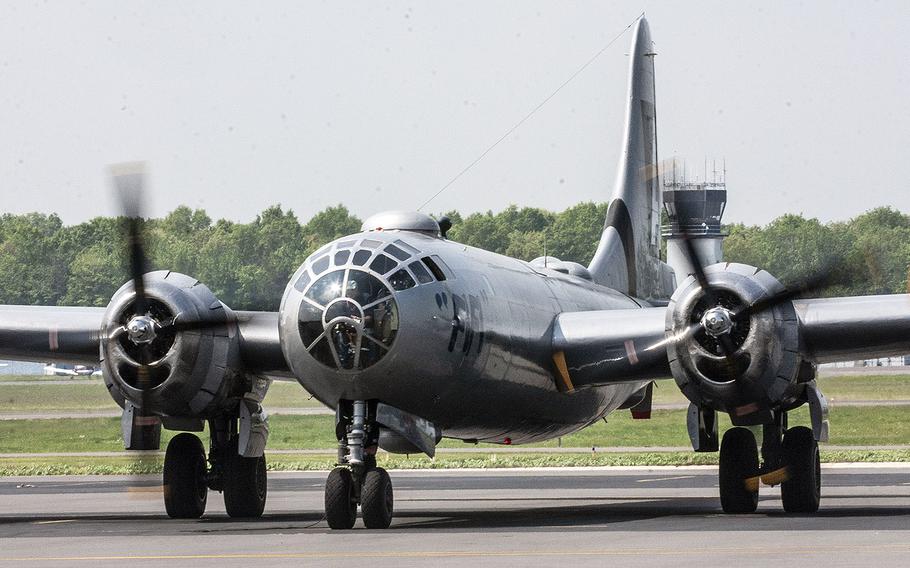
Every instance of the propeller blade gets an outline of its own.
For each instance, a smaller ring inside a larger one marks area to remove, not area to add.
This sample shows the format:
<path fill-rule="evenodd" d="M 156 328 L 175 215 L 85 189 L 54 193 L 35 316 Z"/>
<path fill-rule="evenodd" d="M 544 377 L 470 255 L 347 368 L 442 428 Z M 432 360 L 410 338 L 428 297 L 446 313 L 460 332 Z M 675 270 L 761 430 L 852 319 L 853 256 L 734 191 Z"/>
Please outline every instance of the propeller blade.
<path fill-rule="evenodd" d="M 150 382 L 150 370 L 148 363 L 151 356 L 146 345 L 140 348 L 139 366 L 137 369 L 137 386 L 140 391 L 141 402 L 139 410 L 144 412 L 149 407 L 148 400 L 148 389 Z"/>
<path fill-rule="evenodd" d="M 831 280 L 834 269 L 830 268 L 820 271 L 799 283 L 793 286 L 788 287 L 776 294 L 759 300 L 745 307 L 735 311 L 732 315 L 734 319 L 746 318 L 773 308 L 781 304 L 798 298 L 806 293 L 819 291 L 827 287 L 831 284 Z"/>
<path fill-rule="evenodd" d="M 142 220 L 142 199 L 145 183 L 145 164 L 140 162 L 135 162 L 114 165 L 109 168 L 113 185 L 119 199 L 123 213 L 126 218 L 126 230 L 128 239 L 130 276 L 133 281 L 136 297 L 136 313 L 140 315 L 145 314 L 148 307 L 148 302 L 145 294 L 144 275 L 147 271 L 148 265 L 141 228 Z"/>
<path fill-rule="evenodd" d="M 160 326 L 160 330 L 165 330 L 177 332 L 206 330 L 226 326 L 227 322 L 223 321 L 211 320 L 182 321 L 175 317 L 169 321 L 164 323 Z"/>
<path fill-rule="evenodd" d="M 689 264 L 692 268 L 693 274 L 701 289 L 705 299 L 709 306 L 718 306 L 719 302 L 714 289 L 708 280 L 704 270 L 705 264 L 694 244 L 694 237 L 685 231 L 682 238 L 684 253 Z M 724 357 L 729 375 L 737 380 L 741 378 L 741 374 L 736 353 L 737 348 L 728 334 L 721 334 L 717 338 L 721 353 Z M 698 329 L 689 328 L 692 333 L 705 330 L 699 322 Z"/>
<path fill-rule="evenodd" d="M 693 243 L 694 239 L 688 233 L 684 233 L 682 240 L 683 240 L 685 254 L 689 263 L 693 270 L 693 275 L 701 288 L 708 302 L 713 305 L 717 304 L 712 286 L 708 282 L 704 269 L 704 264 Z"/>

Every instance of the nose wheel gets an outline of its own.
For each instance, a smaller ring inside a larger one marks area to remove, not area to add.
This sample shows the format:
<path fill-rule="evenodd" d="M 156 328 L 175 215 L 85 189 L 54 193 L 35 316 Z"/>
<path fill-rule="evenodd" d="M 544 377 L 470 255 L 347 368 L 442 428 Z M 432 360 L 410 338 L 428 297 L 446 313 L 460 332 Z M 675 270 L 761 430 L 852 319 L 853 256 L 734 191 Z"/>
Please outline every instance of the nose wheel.
<path fill-rule="evenodd" d="M 325 490 L 325 513 L 329 527 L 333 529 L 349 529 L 354 527 L 357 515 L 357 493 L 355 489 L 355 484 L 351 470 L 345 467 L 337 467 L 331 471 L 326 481 Z"/>
<path fill-rule="evenodd" d="M 393 489 L 390 477 L 385 469 L 377 467 L 366 472 L 361 490 L 361 509 L 364 525 L 370 529 L 384 529 L 390 526 L 393 514 Z"/>
<path fill-rule="evenodd" d="M 379 427 L 374 421 L 375 411 L 371 412 L 366 401 L 341 402 L 336 417 L 336 432 L 339 437 L 339 466 L 330 472 L 325 485 L 325 505 L 326 519 L 331 529 L 351 529 L 355 523 L 359 504 L 364 525 L 367 529 L 384 529 L 389 527 L 392 521 L 394 506 L 393 486 L 388 471 L 376 466 L 375 452 L 378 447 Z"/>

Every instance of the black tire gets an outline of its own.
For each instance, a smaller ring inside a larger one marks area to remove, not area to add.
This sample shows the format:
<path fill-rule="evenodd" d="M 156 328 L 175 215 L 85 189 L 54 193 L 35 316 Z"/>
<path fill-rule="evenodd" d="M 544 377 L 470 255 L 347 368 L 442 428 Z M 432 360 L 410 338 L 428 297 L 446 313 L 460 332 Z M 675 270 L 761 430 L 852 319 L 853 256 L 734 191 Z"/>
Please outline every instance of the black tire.
<path fill-rule="evenodd" d="M 821 479 L 820 460 L 818 444 L 814 437 L 811 429 L 803 426 L 799 426 L 790 429 L 785 432 L 782 445 L 783 459 L 787 467 L 788 479 L 781 484 L 781 495 L 785 511 L 792 513 L 816 513 L 819 507 L 821 494 Z"/>
<path fill-rule="evenodd" d="M 225 462 L 223 495 L 225 507 L 228 515 L 233 518 L 257 518 L 261 516 L 264 510 L 267 496 L 267 471 L 265 457 L 247 458 L 239 455 L 236 451 L 236 444 L 232 444 Z"/>
<path fill-rule="evenodd" d="M 392 519 L 394 506 L 393 489 L 390 477 L 386 470 L 378 467 L 367 471 L 361 491 L 361 512 L 364 525 L 370 529 L 384 529 L 389 527 Z"/>
<path fill-rule="evenodd" d="M 168 516 L 172 518 L 191 519 L 201 517 L 205 512 L 208 490 L 206 479 L 207 466 L 204 446 L 198 437 L 189 433 L 180 433 L 171 439 L 167 447 L 164 464 L 163 477 L 164 501 Z"/>
<path fill-rule="evenodd" d="M 723 436 L 720 452 L 719 483 L 721 504 L 725 513 L 751 513 L 756 511 L 758 502 L 757 484 L 754 491 L 747 486 L 746 480 L 758 475 L 759 468 L 757 444 L 754 435 L 750 430 L 740 427 L 736 427 L 728 430 Z"/>
<path fill-rule="evenodd" d="M 331 529 L 350 529 L 355 525 L 357 510 L 357 505 L 355 497 L 354 482 L 351 471 L 346 468 L 340 467 L 332 470 L 328 476 L 325 487 L 325 513 L 328 524 Z"/>

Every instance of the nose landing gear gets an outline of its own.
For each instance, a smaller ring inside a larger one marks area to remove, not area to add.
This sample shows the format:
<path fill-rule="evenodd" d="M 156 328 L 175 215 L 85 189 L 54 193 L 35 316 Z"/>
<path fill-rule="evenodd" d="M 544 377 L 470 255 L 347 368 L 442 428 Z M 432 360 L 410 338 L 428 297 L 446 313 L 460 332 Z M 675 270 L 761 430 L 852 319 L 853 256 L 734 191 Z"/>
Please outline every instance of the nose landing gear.
<path fill-rule="evenodd" d="M 339 442 L 338 466 L 328 475 L 325 488 L 325 508 L 327 521 L 331 529 L 351 529 L 355 524 L 358 504 L 360 506 L 364 525 L 370 529 L 382 529 L 390 527 L 394 506 L 393 488 L 390 477 L 386 470 L 376 466 L 376 453 L 379 437 L 379 428 L 375 421 L 375 405 L 369 405 L 364 401 L 341 401 L 336 414 L 336 432 Z"/>

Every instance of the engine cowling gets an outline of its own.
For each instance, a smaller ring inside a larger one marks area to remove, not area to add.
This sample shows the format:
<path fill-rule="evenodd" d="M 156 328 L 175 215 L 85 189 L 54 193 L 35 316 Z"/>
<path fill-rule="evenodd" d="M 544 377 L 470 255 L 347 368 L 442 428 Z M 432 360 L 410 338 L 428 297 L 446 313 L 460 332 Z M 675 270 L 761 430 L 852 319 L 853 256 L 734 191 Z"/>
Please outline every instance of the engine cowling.
<path fill-rule="evenodd" d="M 242 386 L 236 316 L 208 288 L 189 276 L 169 271 L 147 273 L 143 279 L 147 298 L 145 314 L 137 314 L 133 284 L 128 282 L 115 293 L 105 313 L 101 346 L 101 356 L 104 380 L 115 401 L 124 408 L 127 400 L 147 414 L 181 417 L 205 417 L 219 414 Z"/>
<path fill-rule="evenodd" d="M 709 298 L 692 276 L 685 280 L 672 296 L 666 315 L 666 330 L 668 338 L 668 353 L 672 374 L 685 396 L 696 405 L 730 413 L 731 417 L 747 422 L 749 416 L 759 417 L 771 408 L 798 406 L 803 389 L 798 380 L 802 362 L 800 351 L 799 324 L 792 302 L 786 301 L 767 309 L 740 318 L 728 317 L 738 310 L 784 290 L 779 281 L 767 272 L 748 265 L 733 263 L 721 263 L 707 267 L 704 272 L 713 290 L 713 305 L 709 305 Z M 733 365 L 723 354 L 719 337 L 727 333 L 735 348 Z"/>

